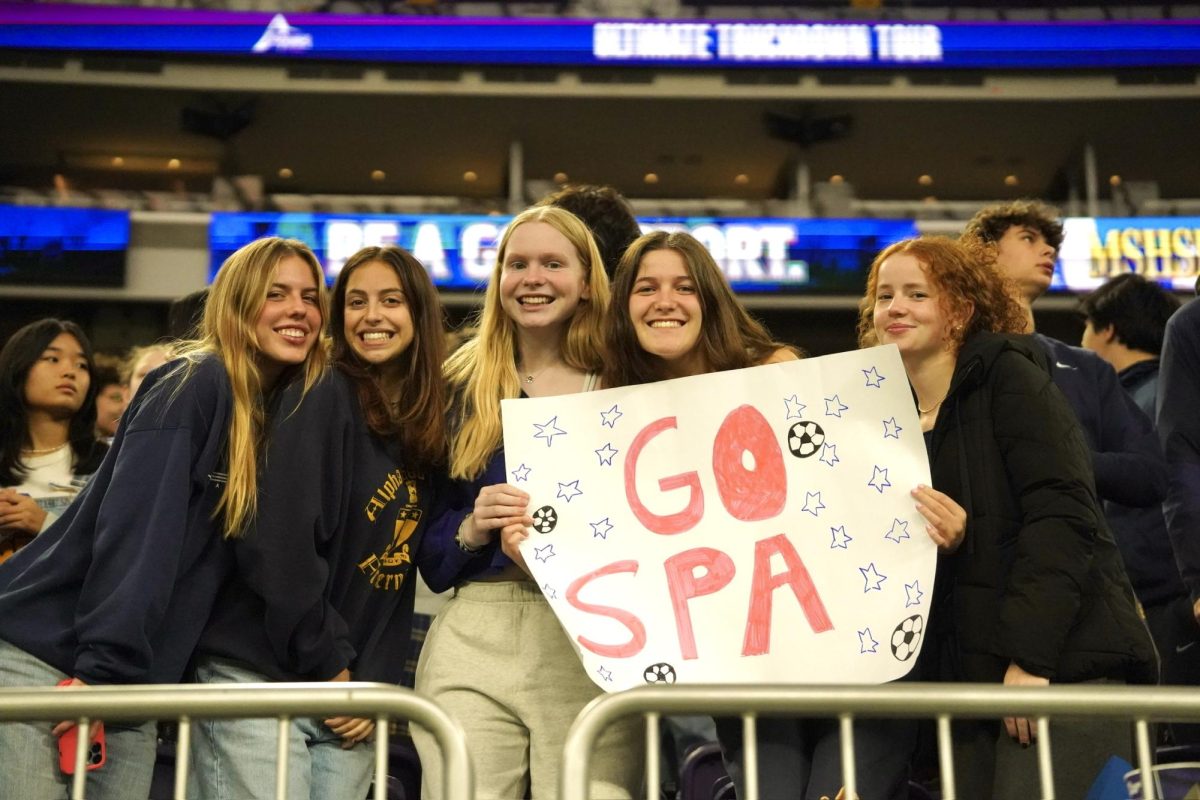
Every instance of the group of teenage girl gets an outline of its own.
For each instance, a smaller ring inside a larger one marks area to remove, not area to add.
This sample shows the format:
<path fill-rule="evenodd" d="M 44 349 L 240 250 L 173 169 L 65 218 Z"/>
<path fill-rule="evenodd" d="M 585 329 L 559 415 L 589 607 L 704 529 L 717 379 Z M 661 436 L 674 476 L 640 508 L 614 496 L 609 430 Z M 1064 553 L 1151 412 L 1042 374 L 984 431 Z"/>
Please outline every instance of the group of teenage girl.
<path fill-rule="evenodd" d="M 368 247 L 345 263 L 327 300 L 321 267 L 306 245 L 274 237 L 250 243 L 231 256 L 216 275 L 197 335 L 144 379 L 101 462 L 74 447 L 75 418 L 93 405 L 88 342 L 76 326 L 38 324 L 12 338 L 0 356 L 4 409 L 18 408 L 23 434 L 6 430 L 0 480 L 17 486 L 25 460 L 66 441 L 75 473 L 91 477 L 74 502 L 0 569 L 0 686 L 356 680 L 399 682 L 408 651 L 416 569 L 434 591 L 453 590 L 421 649 L 415 686 L 464 726 L 480 798 L 554 797 L 567 728 L 598 691 L 520 557 L 530 497 L 505 481 L 500 400 L 574 393 L 797 359 L 744 310 L 708 251 L 687 233 L 652 232 L 614 247 L 609 269 L 590 227 L 564 208 L 546 204 L 517 215 L 502 235 L 474 337 L 447 358 L 438 295 L 421 263 L 400 247 Z M 889 246 L 872 263 L 859 321 L 860 343 L 899 345 L 929 450 L 933 486 L 913 487 L 913 498 L 940 553 L 934 611 L 916 679 L 1009 683 L 1152 681 L 1153 655 L 1096 499 L 1089 456 L 1072 413 L 1051 383 L 1044 356 L 1019 335 L 1024 319 L 984 256 L 946 239 L 920 238 Z M 343 717 L 293 720 L 287 797 L 363 800 L 373 771 L 372 720 Z M 220 720 L 195 724 L 189 797 L 235 799 L 273 796 L 276 725 L 270 720 Z M 842 782 L 836 730 L 801 720 L 763 720 L 759 731 L 763 797 L 833 798 Z M 1037 795 L 1031 722 L 964 722 L 954 734 L 961 797 L 1028 797 Z M 0 723 L 1 792 L 32 800 L 65 796 L 56 740 L 68 723 Z M 107 764 L 88 774 L 88 798 L 145 798 L 155 756 L 154 723 L 107 725 Z M 858 727 L 859 795 L 866 799 L 904 798 L 916 734 L 868 721 Z M 638 720 L 610 726 L 592 756 L 591 797 L 630 798 L 642 794 L 644 741 Z M 1055 759 L 1091 776 L 1110 753 L 1129 753 L 1128 737 L 1111 725 L 1109 731 L 1054 729 Z M 416 727 L 425 798 L 441 798 L 440 756 L 432 736 Z M 723 727 L 720 734 L 740 789 L 740 731 Z M 15 525 L 13 492 L 2 490 L 0 530 Z M 1083 796 L 1059 777 L 1061 796 Z M 53 438 L 49 420 L 71 421 Z"/>

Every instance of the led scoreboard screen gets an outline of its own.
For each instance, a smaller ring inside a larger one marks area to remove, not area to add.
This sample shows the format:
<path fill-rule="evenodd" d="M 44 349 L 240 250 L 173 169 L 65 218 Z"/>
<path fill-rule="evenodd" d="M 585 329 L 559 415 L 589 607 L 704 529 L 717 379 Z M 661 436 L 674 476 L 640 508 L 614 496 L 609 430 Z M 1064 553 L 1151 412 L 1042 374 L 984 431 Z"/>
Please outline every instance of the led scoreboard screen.
<path fill-rule="evenodd" d="M 128 211 L 70 208 L 0 206 L 0 285 L 30 285 L 68 287 L 123 287 L 125 282 L 126 258 L 130 237 L 130 216 Z"/>
<path fill-rule="evenodd" d="M 1132 271 L 1158 283 L 1167 289 L 1182 292 L 1192 292 L 1200 275 L 1200 217 L 1135 217 L 1131 218 L 1069 218 L 1064 220 L 1064 237 L 1051 289 L 1080 292 L 1092 291 L 1113 276 Z"/>
<path fill-rule="evenodd" d="M 814 292 L 832 294 L 859 294 L 863 290 L 866 271 L 876 253 L 889 244 L 917 233 L 915 222 L 898 220 L 758 219 L 706 218 L 641 218 L 642 230 L 687 230 L 703 243 L 738 292 Z M 349 257 L 364 246 L 395 244 L 408 250 L 425 265 L 435 284 L 446 290 L 473 291 L 485 285 L 494 266 L 499 241 L 510 217 L 471 215 L 348 215 L 289 213 L 213 213 L 210 225 L 210 280 L 225 259 L 244 244 L 264 236 L 278 236 L 302 240 L 316 252 L 331 283 Z"/>

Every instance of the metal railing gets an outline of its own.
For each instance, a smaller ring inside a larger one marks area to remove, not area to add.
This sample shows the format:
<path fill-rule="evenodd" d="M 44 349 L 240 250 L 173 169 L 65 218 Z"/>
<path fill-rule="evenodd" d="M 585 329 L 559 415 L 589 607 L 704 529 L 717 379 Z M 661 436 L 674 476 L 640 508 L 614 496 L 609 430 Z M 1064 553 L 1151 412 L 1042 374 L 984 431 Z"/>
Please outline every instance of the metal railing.
<path fill-rule="evenodd" d="M 853 727 L 854 718 L 935 718 L 943 800 L 957 799 L 951 744 L 951 719 L 1023 716 L 1037 720 L 1038 761 L 1043 799 L 1055 800 L 1049 719 L 1055 717 L 1121 718 L 1134 723 L 1136 760 L 1143 777 L 1144 800 L 1158 800 L 1152 776 L 1151 722 L 1200 722 L 1200 691 L 1181 687 L 1140 687 L 1106 684 L 1035 687 L 1002 687 L 992 684 L 899 683 L 880 686 L 760 686 L 724 685 L 651 686 L 598 697 L 579 714 L 567 737 L 561 781 L 561 800 L 587 800 L 590 756 L 601 733 L 612 722 L 632 714 L 645 715 L 647 733 L 647 799 L 656 800 L 660 780 L 658 721 L 663 714 L 707 714 L 715 716 L 741 716 L 744 728 L 745 800 L 758 800 L 756 719 L 759 715 L 839 719 L 843 776 L 846 798 L 855 797 L 856 785 Z"/>
<path fill-rule="evenodd" d="M 375 719 L 374 800 L 385 800 L 387 791 L 388 721 L 392 717 L 411 720 L 430 731 L 441 748 L 446 796 L 458 800 L 474 798 L 474 776 L 462 728 L 435 703 L 407 689 L 383 684 L 350 682 L 331 684 L 282 683 L 163 686 L 91 687 L 84 689 L 28 688 L 0 689 L 0 721 L 57 721 L 74 718 L 79 723 L 78 740 L 87 741 L 90 722 L 95 719 L 128 721 L 177 719 L 179 726 L 174 794 L 176 800 L 185 799 L 192 719 L 275 718 L 279 719 L 276 782 L 276 799 L 286 800 L 288 765 L 288 740 L 291 718 L 299 716 L 331 717 L 345 715 Z M 84 799 L 87 747 L 78 747 L 71 796 L 74 800 Z"/>

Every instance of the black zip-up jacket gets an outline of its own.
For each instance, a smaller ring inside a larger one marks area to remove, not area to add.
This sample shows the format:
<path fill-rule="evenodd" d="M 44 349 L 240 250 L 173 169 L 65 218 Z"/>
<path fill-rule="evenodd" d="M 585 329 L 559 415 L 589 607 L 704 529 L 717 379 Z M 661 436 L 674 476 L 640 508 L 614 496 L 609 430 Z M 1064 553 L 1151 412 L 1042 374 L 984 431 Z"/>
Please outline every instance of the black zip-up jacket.
<path fill-rule="evenodd" d="M 1031 337 L 979 333 L 969 339 L 960 352 L 950 389 L 932 433 L 930 455 L 933 485 L 959 502 L 968 513 L 966 536 L 957 553 L 940 559 L 934 626 L 944 656 L 934 677 L 943 680 L 1001 682 L 1009 662 L 1059 683 L 1106 677 L 1141 683 L 1156 681 L 1158 659 L 1140 617 L 1116 546 L 1099 509 L 1088 447 L 1072 410 L 1051 380 L 1043 351 Z"/>

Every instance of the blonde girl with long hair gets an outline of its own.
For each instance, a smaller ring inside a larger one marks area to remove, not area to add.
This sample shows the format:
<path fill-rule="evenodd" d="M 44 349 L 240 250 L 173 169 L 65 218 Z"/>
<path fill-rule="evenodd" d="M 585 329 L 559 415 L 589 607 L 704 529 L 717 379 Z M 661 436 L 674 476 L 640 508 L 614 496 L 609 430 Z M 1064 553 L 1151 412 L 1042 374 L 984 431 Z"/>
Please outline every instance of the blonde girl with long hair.
<path fill-rule="evenodd" d="M 277 414 L 271 427 L 264 489 L 276 502 L 261 510 L 249 535 L 235 544 L 237 569 L 224 588 L 195 654 L 196 680 L 206 683 L 355 680 L 400 683 L 408 660 L 414 607 L 417 552 L 444 484 L 445 430 L 443 313 L 438 294 L 424 266 L 405 249 L 389 246 L 364 248 L 346 260 L 333 289 L 330 329 L 333 367 L 293 412 Z M 375 727 L 372 719 L 332 716 L 291 719 L 286 796 L 295 800 L 361 800 L 368 795 L 375 750 L 366 741 Z M 193 783 L 188 796 L 205 800 L 237 800 L 275 796 L 277 721 L 265 719 L 202 720 L 192 733 Z M 300 385 L 288 387 L 279 408 L 293 409 Z"/>
<path fill-rule="evenodd" d="M 498 532 L 509 524 L 533 524 L 527 512 L 528 495 L 505 481 L 500 400 L 567 394 L 595 389 L 602 364 L 602 324 L 609 297 L 608 281 L 595 241 L 586 226 L 569 212 L 553 207 L 535 207 L 517 215 L 503 234 L 479 319 L 479 334 L 448 359 L 444 372 L 455 397 L 451 418 L 449 474 L 462 482 L 462 511 L 426 535 L 426 549 L 433 549 L 432 568 L 421 570 L 434 592 L 455 586 L 454 594 L 434 621 L 421 654 L 415 688 L 441 704 L 465 727 L 480 798 L 553 797 L 557 792 L 562 743 L 575 716 L 600 691 L 587 677 L 573 647 L 536 584 L 499 549 Z M 641 782 L 641 750 L 635 724 L 611 726 L 592 757 L 592 798 L 630 798 Z M 413 731 L 424 771 L 423 797 L 442 797 L 436 744 L 426 732 Z"/>
<path fill-rule="evenodd" d="M 309 249 L 300 242 L 269 238 L 246 245 L 229 258 L 216 276 L 198 340 L 182 344 L 178 359 L 150 373 L 125 416 L 110 451 L 89 484 L 60 519 L 0 568 L 0 687 L 26 686 L 179 683 L 232 561 L 229 540 L 241 537 L 267 497 L 260 497 L 261 445 L 274 392 L 294 377 L 310 387 L 324 371 L 326 355 L 318 340 L 326 311 L 320 266 Z M 0 784 L 15 797 L 32 800 L 65 796 L 71 778 L 58 770 L 58 736 L 73 725 L 65 722 L 55 726 L 44 723 L 0 724 Z M 147 796 L 156 749 L 152 723 L 107 725 L 107 763 L 87 774 L 87 795 L 94 800 Z"/>

